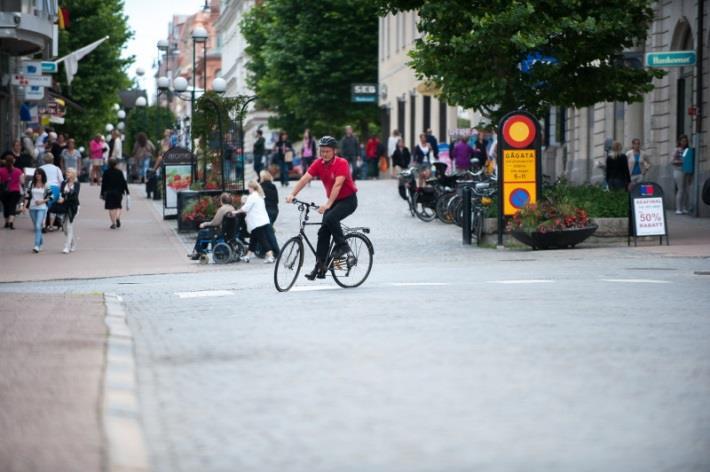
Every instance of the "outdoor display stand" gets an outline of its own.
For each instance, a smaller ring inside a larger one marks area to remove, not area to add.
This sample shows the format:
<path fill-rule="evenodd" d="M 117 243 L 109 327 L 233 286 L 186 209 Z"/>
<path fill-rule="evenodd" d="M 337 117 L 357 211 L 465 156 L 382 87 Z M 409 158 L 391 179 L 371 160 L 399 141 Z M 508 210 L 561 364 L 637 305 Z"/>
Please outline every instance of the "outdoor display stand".
<path fill-rule="evenodd" d="M 178 192 L 190 189 L 193 173 L 194 157 L 192 153 L 185 148 L 173 147 L 166 152 L 163 156 L 161 171 L 163 182 L 163 219 L 175 218 L 177 216 L 178 200 Z"/>
<path fill-rule="evenodd" d="M 498 124 L 498 145 L 497 149 L 499 189 L 498 242 L 499 247 L 503 245 L 504 217 L 512 215 L 529 203 L 536 203 L 538 198 L 541 194 L 542 175 L 541 170 L 541 135 L 539 122 L 535 117 L 526 111 L 518 110 L 506 114 Z"/>
<path fill-rule="evenodd" d="M 659 236 L 659 244 L 663 245 L 663 238 L 665 237 L 667 246 L 669 245 L 668 228 L 665 211 L 663 203 L 663 190 L 659 185 L 653 182 L 642 182 L 635 185 L 631 190 L 629 194 L 629 235 L 627 239 L 627 245 L 630 245 L 632 236 L 634 240 L 634 246 L 637 246 L 637 238 L 643 236 Z"/>

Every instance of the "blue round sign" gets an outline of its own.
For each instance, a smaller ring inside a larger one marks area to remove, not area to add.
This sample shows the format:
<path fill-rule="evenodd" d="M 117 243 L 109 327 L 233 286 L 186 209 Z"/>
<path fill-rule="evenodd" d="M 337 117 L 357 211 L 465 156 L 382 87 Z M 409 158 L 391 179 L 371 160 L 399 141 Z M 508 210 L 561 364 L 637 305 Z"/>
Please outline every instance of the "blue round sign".
<path fill-rule="evenodd" d="M 510 193 L 509 200 L 511 205 L 516 208 L 523 208 L 530 200 L 530 195 L 528 191 L 522 188 L 516 188 Z"/>

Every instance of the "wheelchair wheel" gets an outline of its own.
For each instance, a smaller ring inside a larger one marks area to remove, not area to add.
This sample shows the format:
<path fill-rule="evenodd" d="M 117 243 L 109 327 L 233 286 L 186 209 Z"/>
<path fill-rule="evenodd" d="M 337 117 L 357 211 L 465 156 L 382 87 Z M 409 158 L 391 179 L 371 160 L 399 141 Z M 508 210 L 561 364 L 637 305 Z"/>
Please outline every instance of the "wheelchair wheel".
<path fill-rule="evenodd" d="M 213 261 L 217 264 L 222 264 L 230 262 L 233 256 L 233 252 L 231 247 L 227 243 L 223 242 L 218 242 L 220 243 L 215 244 L 212 250 L 213 256 Z"/>
<path fill-rule="evenodd" d="M 247 247 L 239 240 L 236 240 L 231 243 L 233 254 L 233 258 L 236 262 L 242 257 L 246 255 L 247 251 Z"/>

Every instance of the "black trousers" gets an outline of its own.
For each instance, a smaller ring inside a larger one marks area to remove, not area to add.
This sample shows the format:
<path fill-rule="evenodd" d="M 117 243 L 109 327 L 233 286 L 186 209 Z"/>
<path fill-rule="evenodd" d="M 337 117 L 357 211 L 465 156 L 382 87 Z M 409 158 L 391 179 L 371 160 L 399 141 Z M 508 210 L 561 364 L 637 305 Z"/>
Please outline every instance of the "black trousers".
<path fill-rule="evenodd" d="M 267 224 L 254 229 L 250 232 L 249 251 L 255 253 L 257 249 L 257 244 L 267 252 L 274 249 L 269 242 L 267 235 L 268 235 L 268 227 L 271 226 Z"/>
<path fill-rule="evenodd" d="M 340 222 L 355 211 L 357 207 L 357 200 L 356 193 L 341 200 L 336 200 L 331 208 L 324 213 L 322 224 L 318 232 L 318 238 L 316 252 L 316 258 L 318 263 L 324 263 L 327 256 L 330 243 L 330 237 L 332 236 L 337 246 L 345 243 L 345 239 Z"/>

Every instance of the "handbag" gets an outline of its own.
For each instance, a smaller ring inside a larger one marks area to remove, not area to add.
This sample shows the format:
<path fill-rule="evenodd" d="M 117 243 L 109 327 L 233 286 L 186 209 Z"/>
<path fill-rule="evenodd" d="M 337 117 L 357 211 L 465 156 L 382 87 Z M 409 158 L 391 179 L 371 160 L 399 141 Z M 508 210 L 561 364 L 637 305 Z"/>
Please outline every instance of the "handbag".
<path fill-rule="evenodd" d="M 387 171 L 389 166 L 388 161 L 388 159 L 384 156 L 380 156 L 378 164 L 379 171 L 381 172 L 385 172 Z"/>
<path fill-rule="evenodd" d="M 287 163 L 291 163 L 293 160 L 294 154 L 292 150 L 287 150 L 284 154 L 284 161 Z"/>

